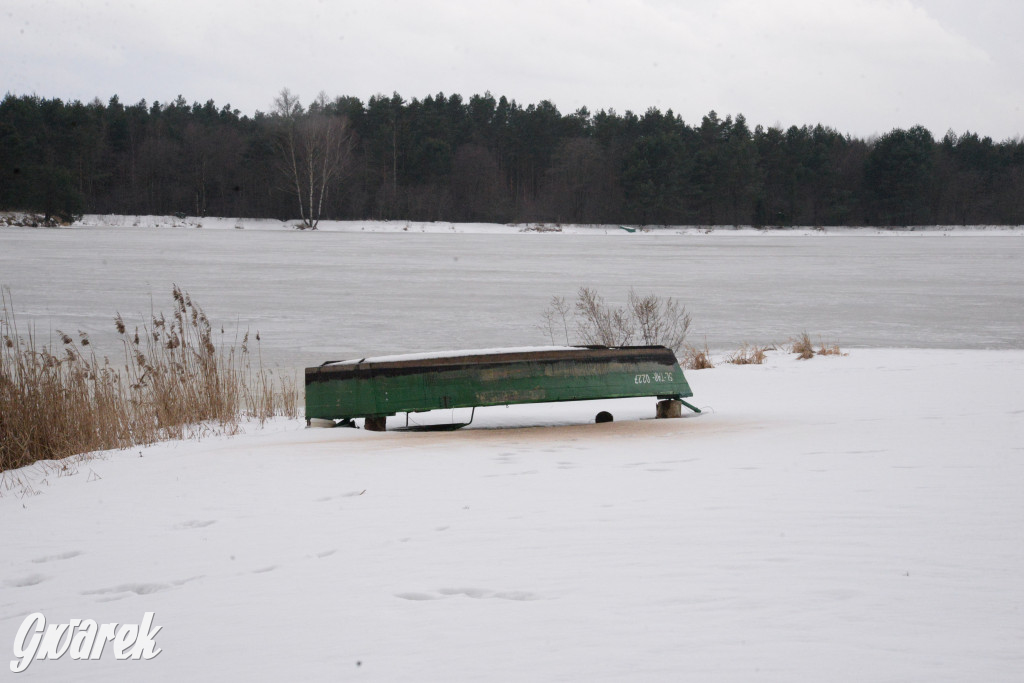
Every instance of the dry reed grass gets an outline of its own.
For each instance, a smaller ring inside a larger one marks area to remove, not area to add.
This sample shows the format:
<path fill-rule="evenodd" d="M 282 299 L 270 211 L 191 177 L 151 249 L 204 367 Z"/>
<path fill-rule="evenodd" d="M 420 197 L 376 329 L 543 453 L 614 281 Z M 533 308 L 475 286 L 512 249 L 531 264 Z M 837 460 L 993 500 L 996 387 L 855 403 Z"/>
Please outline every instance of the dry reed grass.
<path fill-rule="evenodd" d="M 840 356 L 847 355 L 840 348 L 838 343 L 834 343 L 826 344 L 819 339 L 818 349 L 815 349 L 814 345 L 808 333 L 806 331 L 790 342 L 790 351 L 798 355 L 798 359 L 808 359 L 812 358 L 816 355 L 835 355 Z"/>
<path fill-rule="evenodd" d="M 830 355 L 843 356 L 847 355 L 844 351 L 843 353 L 837 343 L 828 344 L 819 341 L 819 347 L 816 353 L 819 355 Z"/>
<path fill-rule="evenodd" d="M 725 359 L 726 363 L 741 365 L 758 364 L 763 364 L 766 359 L 766 352 L 770 348 L 766 346 L 750 345 L 744 343 L 741 348 Z"/>
<path fill-rule="evenodd" d="M 57 340 L 41 344 L 33 329 L 19 330 L 9 294 L 3 291 L 0 335 L 0 473 L 42 460 L 58 460 L 84 452 L 120 448 L 206 433 L 235 433 L 246 416 L 262 421 L 276 415 L 297 416 L 299 395 L 295 379 L 285 376 L 274 377 L 271 370 L 263 367 L 257 333 L 255 355 L 250 351 L 248 331 L 239 343 L 226 341 L 223 327 L 216 338 L 211 324 L 201 307 L 176 285 L 172 288 L 173 315 L 152 315 L 150 322 L 129 329 L 120 313 L 113 320 L 123 348 L 123 361 L 113 365 L 105 355 L 101 361 L 85 331 L 73 336 L 57 330 Z"/>
<path fill-rule="evenodd" d="M 809 334 L 805 331 L 791 342 L 791 352 L 798 355 L 798 359 L 809 359 L 814 357 L 814 348 L 810 338 Z"/>
<path fill-rule="evenodd" d="M 687 345 L 683 350 L 682 356 L 679 360 L 684 369 L 695 370 L 714 368 L 710 352 L 706 343 L 703 348 Z"/>

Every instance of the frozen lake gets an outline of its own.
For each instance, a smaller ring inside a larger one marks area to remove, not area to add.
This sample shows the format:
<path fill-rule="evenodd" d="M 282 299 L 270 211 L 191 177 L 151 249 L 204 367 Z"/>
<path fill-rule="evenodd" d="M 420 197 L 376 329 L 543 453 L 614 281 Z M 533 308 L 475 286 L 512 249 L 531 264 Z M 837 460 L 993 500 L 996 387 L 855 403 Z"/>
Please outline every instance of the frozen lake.
<path fill-rule="evenodd" d="M 1024 348 L 1024 239 L 1019 236 L 895 236 L 459 234 L 414 234 L 80 227 L 58 230 L 11 228 L 0 230 L 0 283 L 10 288 L 21 325 L 33 322 L 44 337 L 50 329 L 87 330 L 103 348 L 105 336 L 112 339 L 114 312 L 139 321 L 153 309 L 169 311 L 172 282 L 190 292 L 215 323 L 261 331 L 264 359 L 294 368 L 331 359 L 438 349 L 526 345 L 552 342 L 537 327 L 552 294 L 572 298 L 580 285 L 595 287 L 611 302 L 623 302 L 630 286 L 683 300 L 694 317 L 690 340 L 723 350 L 750 343 L 782 342 L 803 330 L 844 346 L 986 349 Z"/>

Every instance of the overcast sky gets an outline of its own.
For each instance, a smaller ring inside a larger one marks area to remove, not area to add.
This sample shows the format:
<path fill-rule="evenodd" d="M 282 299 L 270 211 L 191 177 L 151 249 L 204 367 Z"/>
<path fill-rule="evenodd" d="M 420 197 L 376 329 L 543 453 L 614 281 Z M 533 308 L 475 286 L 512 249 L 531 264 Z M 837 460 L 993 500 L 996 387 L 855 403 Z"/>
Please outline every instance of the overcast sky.
<path fill-rule="evenodd" d="M 565 114 L 582 107 L 641 113 L 651 106 L 675 111 L 691 124 L 713 109 L 723 115 L 743 113 L 751 125 L 826 124 L 861 138 L 920 123 L 940 137 L 949 129 L 975 131 L 999 140 L 1024 135 L 1024 4 L 1019 0 L 535 0 L 508 1 L 304 0 L 266 2 L 257 0 L 6 0 L 0 6 L 0 72 L 5 92 L 88 101 L 117 94 L 124 103 L 167 101 L 181 94 L 189 101 L 227 103 L 247 114 L 269 110 L 275 94 L 285 85 L 308 103 L 321 89 L 332 96 L 400 93 L 406 100 L 437 93 L 469 95 L 489 91 L 528 105 L 548 98 Z"/>

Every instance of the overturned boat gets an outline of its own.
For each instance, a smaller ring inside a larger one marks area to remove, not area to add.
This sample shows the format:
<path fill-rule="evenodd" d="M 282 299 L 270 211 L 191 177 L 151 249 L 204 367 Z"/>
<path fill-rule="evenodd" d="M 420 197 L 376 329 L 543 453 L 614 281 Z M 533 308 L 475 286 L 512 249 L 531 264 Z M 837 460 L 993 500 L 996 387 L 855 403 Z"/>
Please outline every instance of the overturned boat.
<path fill-rule="evenodd" d="M 583 347 L 541 347 L 471 350 L 363 358 L 354 360 L 330 361 L 305 369 L 306 425 L 315 420 L 351 424 L 353 419 L 364 418 L 365 429 L 384 431 L 387 416 L 440 409 L 651 396 L 658 398 L 657 417 L 679 417 L 683 405 L 698 413 L 699 409 L 682 400 L 693 395 L 673 352 L 664 346 L 638 346 L 620 347 L 589 346 Z M 455 429 L 468 423 L 447 425 Z"/>

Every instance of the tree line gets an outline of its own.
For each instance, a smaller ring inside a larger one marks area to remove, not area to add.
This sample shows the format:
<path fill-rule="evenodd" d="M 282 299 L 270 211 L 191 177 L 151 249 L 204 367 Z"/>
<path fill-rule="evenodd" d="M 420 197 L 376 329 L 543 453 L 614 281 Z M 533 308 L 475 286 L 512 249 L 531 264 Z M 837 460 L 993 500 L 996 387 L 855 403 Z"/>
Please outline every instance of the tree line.
<path fill-rule="evenodd" d="M 227 105 L 188 103 L 181 96 L 170 102 L 123 104 L 117 97 L 89 103 L 7 94 L 0 104 L 0 208 L 68 217 L 79 213 L 176 214 L 301 219 L 310 228 L 320 219 L 394 219 L 472 222 L 526 222 L 796 226 L 835 225 L 1024 224 L 1024 142 L 1019 138 L 1000 142 L 968 132 L 935 138 L 925 127 L 898 128 L 876 138 L 858 139 L 824 125 L 750 128 L 743 115 L 720 117 L 714 110 L 692 125 L 670 110 L 649 109 L 644 113 L 578 110 L 564 115 L 549 101 L 526 105 L 487 93 L 468 98 L 440 93 L 419 99 L 379 95 L 368 99 L 319 96 L 307 106 L 284 89 L 269 112 L 247 116 Z"/>

